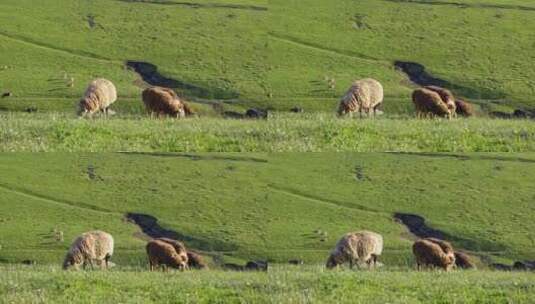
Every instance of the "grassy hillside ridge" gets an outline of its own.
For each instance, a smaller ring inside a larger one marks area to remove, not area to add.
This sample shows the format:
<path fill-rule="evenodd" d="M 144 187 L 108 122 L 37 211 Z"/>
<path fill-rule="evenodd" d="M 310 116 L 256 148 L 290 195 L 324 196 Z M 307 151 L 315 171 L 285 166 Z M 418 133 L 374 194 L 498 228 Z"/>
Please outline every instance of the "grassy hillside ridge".
<path fill-rule="evenodd" d="M 334 3 L 321 1 L 308 1 L 309 5 L 302 5 L 300 1 L 273 1 L 270 9 L 273 25 L 270 29 L 270 43 L 273 48 L 272 56 L 274 68 L 268 76 L 276 81 L 273 90 L 278 97 L 304 96 L 308 97 L 340 95 L 353 79 L 371 76 L 380 79 L 384 84 L 388 96 L 409 96 L 409 85 L 402 74 L 393 67 L 396 60 L 417 62 L 424 65 L 431 74 L 446 81 L 455 92 L 471 99 L 483 99 L 506 100 L 511 104 L 531 105 L 535 86 L 529 65 L 533 62 L 533 34 L 528 26 L 533 20 L 533 4 L 528 2 L 492 1 L 463 1 L 454 3 L 446 1 L 357 1 L 345 0 Z M 324 76 L 337 80 L 335 91 L 328 91 Z M 315 92 L 318 86 L 324 93 Z M 287 77 L 293 81 L 283 83 Z"/>
<path fill-rule="evenodd" d="M 0 35 L 1 48 L 0 67 L 1 90 L 12 90 L 18 96 L 67 97 L 80 96 L 91 77 L 104 76 L 116 82 L 121 96 L 137 96 L 139 90 L 133 82 L 138 76 L 125 68 L 126 60 L 138 60 L 155 64 L 164 75 L 205 89 L 208 98 L 221 98 L 233 94 L 245 98 L 262 95 L 263 79 L 262 75 L 264 34 L 262 28 L 265 11 L 253 9 L 239 9 L 266 5 L 264 1 L 235 1 L 231 3 L 238 7 L 205 1 L 198 1 L 200 7 L 187 5 L 159 5 L 147 2 L 97 0 L 89 2 L 79 1 L 57 1 L 53 3 L 35 3 L 31 1 L 2 1 L 0 17 L 11 21 L 3 25 Z M 64 74 L 75 78 L 75 87 L 69 88 L 60 81 Z M 191 94 L 185 89 L 176 87 L 187 96 Z"/>
<path fill-rule="evenodd" d="M 535 151 L 535 124 L 529 120 L 462 119 L 452 121 L 438 120 L 419 120 L 402 116 L 390 116 L 378 119 L 336 119 L 333 114 L 274 114 L 267 120 L 237 120 L 206 117 L 178 121 L 171 119 L 153 120 L 130 115 L 95 120 L 74 119 L 74 115 L 42 113 L 32 114 L 21 114 L 0 114 L 0 151 L 96 152 L 133 151 L 202 152 L 321 152 L 326 151 L 367 152 L 398 151 L 419 152 L 524 152 Z"/>
<path fill-rule="evenodd" d="M 338 153 L 306 154 L 297 153 L 281 154 L 41 154 L 0 154 L 0 171 L 5 172 L 0 179 L 0 228 L 2 232 L 0 262 L 18 262 L 29 259 L 42 263 L 60 264 L 71 239 L 82 232 L 94 229 L 103 229 L 113 234 L 116 239 L 115 261 L 121 266 L 145 264 L 144 237 L 139 227 L 125 220 L 125 213 L 145 214 L 155 217 L 162 228 L 174 231 L 190 246 L 211 255 L 240 260 L 259 258 L 282 263 L 292 258 L 301 258 L 310 263 L 322 263 L 337 239 L 348 230 L 369 229 L 384 234 L 386 247 L 382 260 L 389 266 L 408 266 L 413 264 L 410 249 L 412 237 L 404 226 L 392 219 L 395 212 L 413 213 L 424 217 L 428 225 L 449 235 L 454 244 L 478 256 L 485 262 L 532 259 L 534 241 L 529 235 L 534 223 L 532 183 L 535 161 L 533 154 L 362 154 Z M 64 231 L 65 243 L 53 241 L 53 229 Z"/>
<path fill-rule="evenodd" d="M 342 0 L 334 3 L 317 0 L 295 1 L 230 0 L 226 1 L 123 1 L 111 0 L 71 1 L 63 0 L 45 4 L 27 0 L 5 0 L 0 5 L 0 18 L 7 20 L 0 31 L 0 92 L 12 91 L 18 102 L 59 102 L 61 106 L 53 107 L 54 111 L 71 111 L 71 106 L 61 102 L 66 99 L 76 101 L 91 78 L 106 77 L 117 83 L 121 101 L 139 97 L 142 77 L 124 66 L 129 59 L 155 65 L 161 75 L 174 80 L 173 85 L 179 93 L 193 100 L 240 102 L 243 107 L 258 106 L 284 110 L 297 104 L 311 111 L 331 111 L 331 107 L 355 78 L 375 77 L 384 84 L 391 112 L 400 113 L 410 104 L 410 92 L 413 86 L 405 74 L 393 67 L 396 60 L 416 62 L 424 65 L 427 71 L 457 93 L 482 105 L 484 109 L 521 107 L 532 108 L 534 101 L 533 32 L 533 4 L 525 1 L 387 1 L 362 1 Z M 0 99 L 0 110 L 18 110 L 13 104 L 3 105 Z M 328 80 L 335 80 L 335 88 L 329 88 Z M 75 85 L 69 85 L 72 76 Z"/>
<path fill-rule="evenodd" d="M 3 302 L 10 303 L 46 302 L 65 303 L 117 302 L 124 303 L 174 303 L 178 302 L 215 303 L 324 303 L 328 302 L 345 303 L 453 303 L 459 301 L 466 303 L 500 303 L 504 302 L 531 303 L 535 288 L 533 283 L 534 275 L 529 273 L 465 272 L 452 273 L 391 271 L 367 272 L 328 272 L 318 267 L 277 267 L 268 273 L 243 273 L 212 271 L 197 271 L 182 273 L 155 273 L 141 272 L 137 269 L 129 269 L 118 271 L 81 273 L 63 272 L 55 267 L 10 268 L 0 267 L 0 294 Z"/>

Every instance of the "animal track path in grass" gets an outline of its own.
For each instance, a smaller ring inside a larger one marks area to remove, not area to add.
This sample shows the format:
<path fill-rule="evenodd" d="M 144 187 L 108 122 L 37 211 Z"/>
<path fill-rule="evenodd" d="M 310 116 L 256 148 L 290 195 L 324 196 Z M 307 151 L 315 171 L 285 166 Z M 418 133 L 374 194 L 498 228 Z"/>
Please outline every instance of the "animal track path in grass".
<path fill-rule="evenodd" d="M 416 4 L 423 5 L 453 6 L 463 9 L 471 8 L 480 9 L 501 9 L 508 10 L 531 11 L 535 11 L 535 7 L 524 6 L 518 5 L 505 5 L 495 4 L 475 3 L 469 4 L 471 3 L 467 3 L 444 1 L 434 1 L 412 0 L 382 0 L 384 1 L 398 3 Z"/>
<path fill-rule="evenodd" d="M 388 212 L 380 211 L 364 206 L 356 204 L 351 204 L 340 202 L 335 200 L 322 198 L 316 195 L 310 194 L 306 194 L 298 190 L 294 189 L 287 188 L 270 184 L 268 186 L 271 190 L 289 195 L 294 196 L 311 201 L 314 201 L 321 204 L 326 205 L 333 206 L 341 208 L 345 208 L 359 211 L 385 215 L 385 217 L 389 217 L 392 215 Z"/>
<path fill-rule="evenodd" d="M 121 213 L 84 203 L 72 202 L 67 200 L 57 199 L 46 195 L 35 193 L 29 190 L 0 183 L 0 190 L 1 190 L 17 194 L 18 195 L 30 198 L 57 205 L 65 206 L 99 213 L 116 214 L 121 214 Z"/>
<path fill-rule="evenodd" d="M 535 164 L 535 159 L 524 158 L 520 157 L 508 157 L 487 155 L 481 154 L 465 155 L 445 153 L 430 153 L 420 152 L 422 153 L 416 152 L 385 152 L 391 154 L 404 155 L 425 157 L 434 158 L 449 158 L 461 160 L 466 161 L 489 160 L 509 162 L 515 162 Z"/>
<path fill-rule="evenodd" d="M 18 35 L 7 33 L 0 30 L 0 36 L 9 39 L 34 47 L 53 51 L 58 52 L 65 54 L 91 60 L 102 61 L 114 63 L 118 64 L 122 66 L 123 65 L 122 61 L 110 59 L 99 55 L 84 51 L 76 50 L 65 48 L 58 47 L 50 44 L 45 43 L 26 37 Z"/>
<path fill-rule="evenodd" d="M 117 0 L 121 2 L 134 3 L 142 3 L 158 5 L 171 5 L 182 6 L 191 8 L 196 9 L 232 9 L 241 10 L 264 11 L 268 11 L 267 7 L 251 5 L 242 4 L 220 3 L 206 3 L 188 2 L 184 2 L 164 0 L 157 1 L 153 0 Z"/>
<path fill-rule="evenodd" d="M 362 61 L 364 61 L 375 64 L 380 63 L 386 66 L 391 67 L 392 63 L 389 61 L 376 58 L 367 55 L 349 51 L 340 50 L 332 48 L 325 47 L 314 43 L 304 41 L 300 39 L 286 35 L 270 32 L 268 35 L 274 39 L 296 45 L 302 47 L 326 53 L 333 54 L 340 56 L 348 57 Z"/>
<path fill-rule="evenodd" d="M 194 154 L 174 153 L 165 153 L 143 152 L 118 152 L 125 155 L 139 155 L 156 157 L 179 158 L 186 158 L 195 161 L 209 160 L 216 161 L 230 161 L 241 162 L 264 163 L 268 163 L 268 160 L 260 158 L 250 157 L 233 156 L 215 155 L 198 155 Z"/>

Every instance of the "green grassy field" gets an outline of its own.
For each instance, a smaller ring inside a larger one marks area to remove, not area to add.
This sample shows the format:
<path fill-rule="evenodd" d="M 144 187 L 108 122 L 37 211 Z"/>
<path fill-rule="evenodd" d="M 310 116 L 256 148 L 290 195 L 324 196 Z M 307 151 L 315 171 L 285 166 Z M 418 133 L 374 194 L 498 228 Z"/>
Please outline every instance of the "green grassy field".
<path fill-rule="evenodd" d="M 533 297 L 535 293 L 534 274 L 524 273 L 505 273 L 474 271 L 451 273 L 430 272 L 418 273 L 400 270 L 394 271 L 364 272 L 328 272 L 319 267 L 278 267 L 267 273 L 238 273 L 215 271 L 196 271 L 184 273 L 156 273 L 140 272 L 138 268 L 110 272 L 66 273 L 54 267 L 20 268 L 0 267 L 0 303 L 190 303 L 391 303 L 533 303 Z"/>
<path fill-rule="evenodd" d="M 361 1 L 341 0 L 334 3 L 319 0 L 269 2 L 257 0 L 225 1 L 132 1 L 126 0 L 56 1 L 52 3 L 7 0 L 0 3 L 0 19 L 11 20 L 0 28 L 0 93 L 11 92 L 14 96 L 0 99 L 0 151 L 7 151 L 204 151 L 454 151 L 533 151 L 533 121 L 499 121 L 486 118 L 491 111 L 511 112 L 515 108 L 531 109 L 535 100 L 533 40 L 534 4 L 508 1 L 465 1 L 458 3 L 435 1 Z M 393 67 L 397 60 L 422 63 L 428 72 L 457 94 L 474 102 L 480 117 L 474 121 L 457 120 L 453 122 L 415 121 L 409 93 L 415 86 L 404 73 Z M 386 95 L 384 109 L 387 114 L 381 121 L 337 121 L 332 117 L 339 99 L 353 79 L 373 76 L 383 83 Z M 179 122 L 148 120 L 140 100 L 140 92 L 148 83 L 170 86 L 192 103 L 202 119 Z M 119 115 L 111 121 L 79 121 L 74 119 L 75 105 L 89 81 L 96 77 L 107 77 L 117 84 L 120 99 L 112 107 Z M 222 120 L 219 115 L 221 111 L 243 112 L 251 106 L 276 110 L 273 120 L 266 122 Z M 143 76 L 127 66 L 127 61 L 146 62 L 158 69 L 156 75 Z M 303 108 L 308 115 L 282 115 L 294 106 Z M 36 109 L 37 115 L 18 113 Z"/>
<path fill-rule="evenodd" d="M 383 260 L 389 266 L 409 266 L 413 265 L 410 247 L 412 238 L 406 227 L 394 221 L 393 214 L 397 212 L 416 214 L 425 217 L 431 227 L 444 231 L 455 245 L 477 255 L 484 261 L 509 261 L 533 258 L 534 239 L 530 234 L 534 227 L 532 186 L 535 158 L 532 154 L 361 154 L 357 153 L 221 154 L 71 154 L 67 153 L 37 154 L 0 154 L 0 228 L 2 232 L 0 261 L 17 262 L 28 259 L 43 263 L 59 264 L 71 240 L 82 232 L 94 229 L 109 231 L 116 237 L 116 253 L 113 259 L 120 265 L 145 265 L 144 238 L 140 232 L 140 227 L 125 220 L 125 213 L 136 213 L 154 216 L 163 228 L 175 231 L 192 247 L 211 255 L 241 260 L 260 258 L 282 263 L 295 257 L 309 262 L 321 263 L 340 236 L 351 230 L 368 229 L 384 234 L 386 247 Z M 65 232 L 65 242 L 58 242 L 53 239 L 53 229 Z"/>
<path fill-rule="evenodd" d="M 413 87 L 406 75 L 394 68 L 394 61 L 413 61 L 424 65 L 426 70 L 458 94 L 476 102 L 486 109 L 520 107 L 532 107 L 535 101 L 533 33 L 535 5 L 529 1 L 467 0 L 457 3 L 441 1 L 363 1 L 341 0 L 334 3 L 318 0 L 296 1 L 231 0 L 225 1 L 131 1 L 127 0 L 57 1 L 53 3 L 38 3 L 28 0 L 4 0 L 0 5 L 0 18 L 5 20 L 0 31 L 0 92 L 13 92 L 15 102 L 0 101 L 0 109 L 9 110 L 21 109 L 21 104 L 32 104 L 43 110 L 70 111 L 90 80 L 95 77 L 107 77 L 117 84 L 121 103 L 139 99 L 141 82 L 139 75 L 125 66 L 130 59 L 154 64 L 162 76 L 174 80 L 171 85 L 190 100 L 215 102 L 222 101 L 244 107 L 257 106 L 284 110 L 297 105 L 311 111 L 332 111 L 333 106 L 352 80 L 365 77 L 375 77 L 384 84 L 387 98 L 386 109 L 394 113 L 405 112 L 410 106 L 410 92 Z M 131 110 L 127 105 L 117 106 L 125 112 Z M 330 79 L 335 81 L 334 89 L 327 86 Z"/>
<path fill-rule="evenodd" d="M 535 124 L 530 120 L 460 119 L 452 121 L 438 120 L 418 120 L 405 116 L 392 116 L 375 119 L 338 119 L 332 114 L 313 113 L 309 114 L 288 114 L 276 113 L 267 120 L 237 120 L 208 117 L 182 120 L 142 118 L 130 115 L 104 119 L 87 120 L 74 118 L 74 115 L 42 113 L 34 114 L 9 114 L 0 114 L 0 151 L 6 152 L 11 151 L 39 152 L 43 151 L 84 152 L 147 151 L 190 152 L 321 152 L 325 151 L 368 152 L 398 151 L 449 152 L 520 152 L 535 151 Z"/>
<path fill-rule="evenodd" d="M 307 5 L 300 1 L 275 0 L 270 2 L 270 26 L 269 39 L 272 52 L 272 69 L 268 75 L 276 98 L 287 100 L 297 97 L 314 100 L 319 97 L 334 98 L 340 96 L 352 80 L 372 76 L 383 82 L 387 96 L 402 98 L 398 103 L 409 103 L 410 86 L 405 75 L 394 69 L 393 64 L 396 60 L 422 63 L 433 76 L 444 80 L 454 92 L 473 100 L 481 100 L 487 105 L 507 100 L 506 104 L 532 106 L 535 84 L 531 74 L 534 70 L 533 39 L 534 1 L 467 0 L 461 1 L 357 1 L 345 0 L 333 2 L 317 0 L 306 1 Z M 336 89 L 328 89 L 326 79 L 336 79 Z"/>

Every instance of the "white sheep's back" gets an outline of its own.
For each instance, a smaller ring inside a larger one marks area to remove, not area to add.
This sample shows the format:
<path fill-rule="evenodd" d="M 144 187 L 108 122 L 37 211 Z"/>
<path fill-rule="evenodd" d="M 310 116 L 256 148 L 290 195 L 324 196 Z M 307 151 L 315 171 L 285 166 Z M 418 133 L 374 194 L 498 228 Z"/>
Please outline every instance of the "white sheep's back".
<path fill-rule="evenodd" d="M 368 231 L 360 231 L 356 233 L 355 233 L 360 241 L 363 247 L 366 247 L 368 251 L 369 249 L 369 254 L 381 255 L 383 250 L 383 239 L 382 235 L 379 234 L 374 232 Z"/>
<path fill-rule="evenodd" d="M 94 250 L 95 258 L 99 260 L 103 260 L 107 256 L 112 256 L 114 251 L 114 241 L 113 237 L 109 234 L 105 232 L 101 231 L 92 231 L 87 233 L 94 241 Z"/>
<path fill-rule="evenodd" d="M 99 97 L 101 104 L 101 108 L 106 108 L 108 107 L 117 100 L 117 91 L 115 86 L 112 82 L 108 80 L 103 78 L 99 78 L 92 81 L 89 85 L 85 93 L 85 96 L 90 96 L 88 95 L 94 94 Z"/>
<path fill-rule="evenodd" d="M 375 79 L 367 78 L 366 79 L 358 80 L 353 83 L 352 89 L 358 100 L 361 101 L 363 107 L 368 108 L 372 108 L 379 104 L 383 102 L 384 96 L 384 92 L 383 87 L 380 82 Z"/>

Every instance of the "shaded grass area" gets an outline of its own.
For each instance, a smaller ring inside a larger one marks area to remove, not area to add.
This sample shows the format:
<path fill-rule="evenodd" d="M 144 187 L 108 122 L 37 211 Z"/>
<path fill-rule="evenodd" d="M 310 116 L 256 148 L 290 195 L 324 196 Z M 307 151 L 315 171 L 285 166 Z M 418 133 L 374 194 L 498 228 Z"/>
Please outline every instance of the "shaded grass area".
<path fill-rule="evenodd" d="M 63 272 L 56 267 L 22 268 L 9 268 L 1 267 L 0 272 L 0 298 L 7 303 L 51 302 L 58 303 L 92 303 L 96 302 L 143 303 L 244 303 L 437 303 L 452 303 L 460 301 L 464 303 L 531 303 L 535 293 L 534 274 L 526 273 L 505 273 L 472 271 L 451 273 L 431 272 L 383 271 L 375 272 L 328 272 L 319 267 L 294 268 L 286 267 L 277 267 L 266 273 L 243 273 L 212 271 L 195 271 L 183 273 L 156 273 L 142 272 L 138 269 L 82 273 Z"/>
<path fill-rule="evenodd" d="M 182 120 L 162 119 L 150 119 L 145 116 L 133 116 L 125 115 L 108 119 L 97 118 L 92 120 L 76 119 L 74 115 L 41 113 L 33 114 L 8 113 L 0 115 L 0 151 L 59 151 L 82 152 L 128 151 L 209 152 L 219 151 L 236 152 L 248 151 L 263 152 L 293 151 L 297 152 L 314 151 L 342 151 L 371 152 L 375 151 L 478 152 L 518 152 L 535 151 L 535 124 L 528 120 L 466 119 L 448 120 L 418 120 L 402 116 L 374 119 L 338 119 L 332 114 L 274 114 L 266 121 L 248 120 L 236 120 L 206 117 Z"/>

